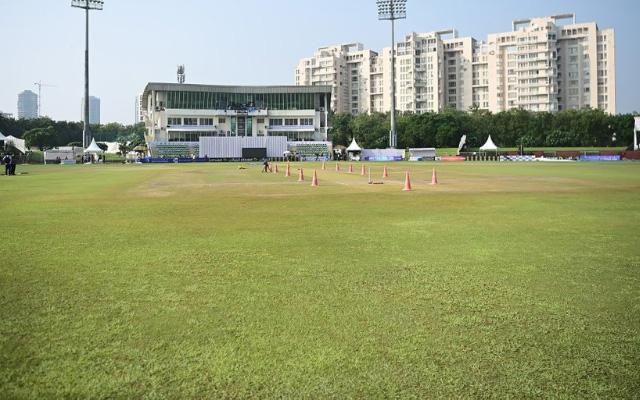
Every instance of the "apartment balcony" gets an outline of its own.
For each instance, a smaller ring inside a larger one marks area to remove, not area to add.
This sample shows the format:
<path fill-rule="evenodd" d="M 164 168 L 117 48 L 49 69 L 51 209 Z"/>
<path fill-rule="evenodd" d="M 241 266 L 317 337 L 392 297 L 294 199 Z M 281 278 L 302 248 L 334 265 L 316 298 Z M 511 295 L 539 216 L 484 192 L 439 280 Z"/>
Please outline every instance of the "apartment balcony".
<path fill-rule="evenodd" d="M 518 82 L 518 87 L 523 87 L 528 88 L 537 87 L 546 88 L 552 85 L 551 83 L 543 82 L 537 82 L 533 83 L 525 82 Z M 538 79 L 536 78 L 531 78 L 534 79 Z"/>
<path fill-rule="evenodd" d="M 529 99 L 524 99 L 518 98 L 517 103 L 520 105 L 547 105 L 551 102 L 548 95 L 543 95 L 539 98 Z M 531 95 L 528 97 L 532 97 L 535 95 Z"/>

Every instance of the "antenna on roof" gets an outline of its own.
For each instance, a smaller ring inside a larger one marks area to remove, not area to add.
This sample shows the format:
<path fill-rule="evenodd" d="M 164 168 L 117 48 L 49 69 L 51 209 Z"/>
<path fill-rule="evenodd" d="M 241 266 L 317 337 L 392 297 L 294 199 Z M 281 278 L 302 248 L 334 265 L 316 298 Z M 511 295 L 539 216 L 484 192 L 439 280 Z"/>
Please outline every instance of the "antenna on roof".
<path fill-rule="evenodd" d="M 183 65 L 178 65 L 177 70 L 177 82 L 180 84 L 184 84 L 186 79 L 185 72 L 185 66 Z"/>

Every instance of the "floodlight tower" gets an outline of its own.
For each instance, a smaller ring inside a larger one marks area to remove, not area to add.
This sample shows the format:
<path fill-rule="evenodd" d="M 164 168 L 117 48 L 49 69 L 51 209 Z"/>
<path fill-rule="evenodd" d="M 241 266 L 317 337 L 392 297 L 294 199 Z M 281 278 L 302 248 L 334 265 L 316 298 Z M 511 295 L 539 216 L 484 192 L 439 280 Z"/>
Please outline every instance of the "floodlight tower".
<path fill-rule="evenodd" d="M 177 82 L 180 84 L 184 84 L 186 79 L 185 68 L 185 66 L 183 65 L 178 65 L 177 70 Z"/>
<path fill-rule="evenodd" d="M 389 144 L 390 148 L 396 148 L 397 144 L 396 118 L 395 79 L 395 34 L 394 30 L 395 20 L 406 18 L 406 4 L 407 0 L 377 0 L 378 15 L 379 20 L 391 20 L 391 41 L 392 43 L 391 50 L 391 126 L 389 140 Z"/>
<path fill-rule="evenodd" d="M 81 8 L 85 10 L 85 18 L 86 22 L 85 35 L 85 70 L 84 113 L 83 136 L 83 146 L 84 148 L 88 147 L 91 141 L 91 137 L 89 121 L 89 10 L 102 10 L 104 2 L 103 0 L 71 0 L 71 7 Z"/>

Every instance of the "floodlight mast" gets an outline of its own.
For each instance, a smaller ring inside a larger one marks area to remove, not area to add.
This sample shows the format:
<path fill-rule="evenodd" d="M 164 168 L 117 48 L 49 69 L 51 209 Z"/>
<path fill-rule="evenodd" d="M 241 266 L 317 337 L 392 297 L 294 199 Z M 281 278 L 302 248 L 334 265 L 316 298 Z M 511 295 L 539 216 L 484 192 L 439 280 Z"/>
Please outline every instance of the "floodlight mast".
<path fill-rule="evenodd" d="M 91 137 L 89 121 L 89 10 L 102 10 L 104 2 L 103 0 L 71 0 L 71 6 L 77 8 L 85 9 L 85 19 L 86 23 L 85 32 L 85 74 L 84 97 L 84 108 L 83 112 L 84 116 L 83 127 L 83 147 L 87 148 L 91 141 Z"/>
<path fill-rule="evenodd" d="M 395 82 L 395 34 L 394 30 L 395 20 L 406 18 L 406 4 L 407 0 L 377 0 L 378 14 L 379 20 L 391 20 L 391 40 L 392 44 L 391 49 L 391 113 L 390 117 L 391 121 L 391 126 L 389 138 L 389 144 L 390 148 L 397 148 L 396 115 Z"/>

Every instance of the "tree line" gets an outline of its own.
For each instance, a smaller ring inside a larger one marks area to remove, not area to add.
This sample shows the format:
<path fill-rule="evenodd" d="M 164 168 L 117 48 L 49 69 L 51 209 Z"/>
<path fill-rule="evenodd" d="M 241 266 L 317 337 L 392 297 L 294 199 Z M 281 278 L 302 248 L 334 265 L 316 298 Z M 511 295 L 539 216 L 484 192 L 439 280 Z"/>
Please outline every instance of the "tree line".
<path fill-rule="evenodd" d="M 588 109 L 569 110 L 556 113 L 534 112 L 518 109 L 497 113 L 474 109 L 468 112 L 448 108 L 439 113 L 399 113 L 397 117 L 398 148 L 438 147 L 436 148 L 457 147 L 462 135 L 467 135 L 468 147 L 475 148 L 481 146 L 490 134 L 498 147 L 601 147 L 612 146 L 627 147 L 633 143 L 634 114 L 609 115 L 600 110 Z M 27 145 L 43 149 L 71 145 L 81 145 L 83 126 L 82 122 L 55 121 L 48 118 L 26 119 L 14 119 L 0 116 L 0 132 L 27 140 Z M 363 148 L 384 148 L 388 146 L 390 119 L 389 113 L 374 113 L 370 114 L 333 114 L 330 121 L 332 142 L 336 145 L 348 145 L 354 136 Z M 134 146 L 144 142 L 144 124 L 128 125 L 111 123 L 102 125 L 92 125 L 91 129 L 96 141 L 115 142 L 132 142 Z"/>
<path fill-rule="evenodd" d="M 517 147 L 521 145 L 528 147 L 604 147 L 608 146 L 625 147 L 633 144 L 634 114 L 609 115 L 600 110 L 594 109 L 568 110 L 555 113 L 541 112 L 534 112 L 518 109 L 497 113 L 474 109 L 469 112 L 465 112 L 453 109 L 447 109 L 439 113 L 399 113 L 397 119 L 398 148 L 420 148 L 427 147 L 446 148 L 457 147 L 462 136 L 467 134 L 467 143 L 470 148 L 477 148 L 483 145 L 490 134 L 498 147 Z M 387 148 L 390 126 L 390 113 L 354 114 L 333 114 L 331 122 L 331 135 L 334 145 L 348 145 L 354 136 L 362 148 Z"/>
<path fill-rule="evenodd" d="M 82 146 L 83 122 L 55 121 L 45 117 L 33 119 L 14 119 L 0 116 L 0 131 L 6 136 L 11 135 L 25 140 L 28 147 L 37 147 L 43 150 L 61 146 Z M 110 123 L 102 125 L 91 125 L 91 134 L 97 141 L 126 143 L 131 141 L 133 145 L 144 143 L 144 136 L 145 128 L 143 123 L 132 125 L 125 125 L 118 123 Z"/>

